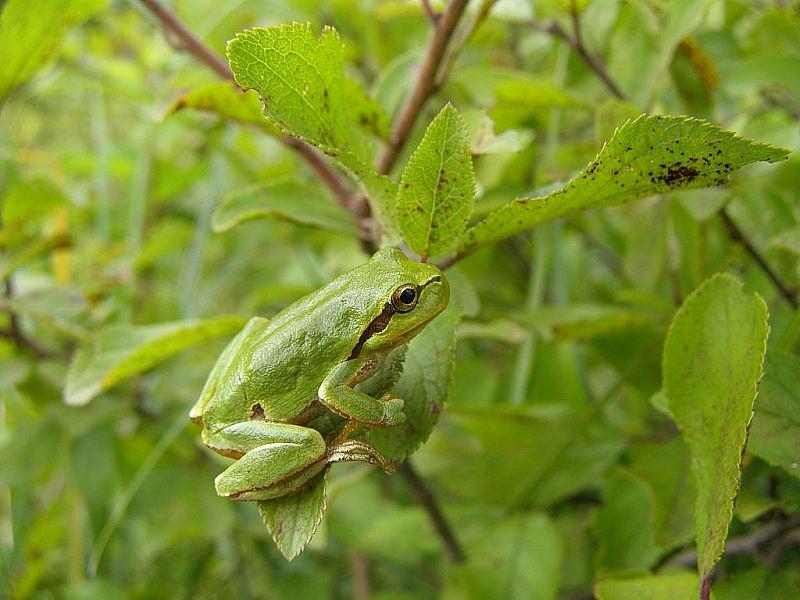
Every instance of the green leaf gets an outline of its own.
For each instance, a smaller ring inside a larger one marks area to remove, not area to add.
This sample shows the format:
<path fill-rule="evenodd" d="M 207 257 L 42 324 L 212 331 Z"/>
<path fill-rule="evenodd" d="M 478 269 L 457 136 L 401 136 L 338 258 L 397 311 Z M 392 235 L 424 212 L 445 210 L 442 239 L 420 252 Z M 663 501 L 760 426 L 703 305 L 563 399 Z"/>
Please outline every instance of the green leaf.
<path fill-rule="evenodd" d="M 587 429 L 585 420 L 572 414 L 539 414 L 529 409 L 525 410 L 499 406 L 467 407 L 454 404 L 445 413 L 442 425 L 438 427 L 421 453 L 420 469 L 438 481 L 447 492 L 455 497 L 484 504 L 515 508 L 546 507 L 586 488 L 600 483 L 604 472 L 618 457 L 624 447 L 623 441 L 595 428 Z"/>
<path fill-rule="evenodd" d="M 237 225 L 251 220 L 269 218 L 283 220 L 298 224 L 347 233 L 355 236 L 356 231 L 352 216 L 338 204 L 317 185 L 295 181 L 288 180 L 268 182 L 251 186 L 227 195 L 213 213 L 211 224 L 213 230 L 218 233 L 228 231 Z"/>
<path fill-rule="evenodd" d="M 308 142 L 335 159 L 358 179 L 366 190 L 390 243 L 396 239 L 394 200 L 396 185 L 386 177 L 378 174 L 372 166 L 369 140 L 360 134 L 361 119 L 366 118 L 365 126 L 377 119 L 369 116 L 378 110 L 377 104 L 354 99 L 353 83 L 347 80 L 344 73 L 343 46 L 337 32 L 331 28 L 325 28 L 319 38 L 315 38 L 310 24 L 295 23 L 291 25 L 251 29 L 240 33 L 228 43 L 228 58 L 237 83 L 245 90 L 255 89 L 261 99 L 265 116 L 283 132 Z M 380 130 L 380 116 L 375 126 Z"/>
<path fill-rule="evenodd" d="M 476 181 L 470 154 L 470 144 L 467 129 L 459 113 L 452 105 L 447 104 L 429 126 L 421 142 L 407 163 L 403 172 L 397 197 L 398 215 L 400 228 L 408 245 L 424 258 L 442 256 L 450 251 L 465 228 L 473 210 Z"/>
<path fill-rule="evenodd" d="M 740 282 L 730 275 L 718 274 L 709 279 L 688 296 L 674 317 L 665 342 L 663 356 L 664 390 L 672 413 L 692 454 L 692 465 L 698 492 L 695 514 L 695 529 L 699 555 L 698 568 L 705 579 L 722 554 L 739 484 L 741 459 L 753 410 L 758 380 L 760 380 L 768 330 L 766 305 L 760 296 L 744 293 Z"/>
<path fill-rule="evenodd" d="M 628 470 L 646 485 L 653 501 L 653 522 L 656 543 L 667 550 L 685 544 L 691 540 L 694 532 L 694 510 L 696 495 L 695 485 L 691 472 L 691 456 L 681 437 L 677 436 L 665 443 L 640 443 L 629 448 L 627 454 L 629 458 Z"/>
<path fill-rule="evenodd" d="M 500 134 L 494 132 L 494 123 L 485 111 L 477 110 L 470 110 L 463 115 L 470 135 L 470 151 L 472 155 L 479 155 L 505 153 L 514 153 L 522 150 L 533 140 L 533 132 L 526 130 L 508 130 Z"/>
<path fill-rule="evenodd" d="M 67 33 L 106 6 L 108 0 L 41 0 L 36 2 L 34 10 L 29 0 L 7 0 L 2 6 L 0 17 L 0 53 L 3 63 L 0 73 L 0 102 L 16 87 L 24 83 L 55 56 L 58 47 Z"/>
<path fill-rule="evenodd" d="M 595 593 L 598 600 L 640 600 L 644 599 L 653 600 L 695 600 L 698 596 L 699 582 L 697 574 L 693 573 L 684 572 L 628 579 L 609 579 L 598 582 L 595 587 Z"/>
<path fill-rule="evenodd" d="M 588 105 L 568 94 L 558 87 L 548 82 L 521 79 L 501 82 L 494 87 L 495 103 L 490 112 L 490 117 L 494 120 L 497 130 L 501 132 L 511 128 L 535 125 L 541 120 L 548 117 L 552 108 L 575 109 L 589 109 Z"/>
<path fill-rule="evenodd" d="M 651 195 L 678 189 L 697 188 L 725 184 L 729 174 L 746 165 L 758 161 L 775 162 L 786 158 L 789 151 L 746 139 L 698 119 L 673 116 L 642 116 L 621 127 L 590 164 L 563 188 L 541 197 L 518 199 L 489 214 L 485 220 L 467 230 L 460 243 L 459 254 L 464 255 L 544 222 L 592 209 L 617 205 Z"/>
<path fill-rule="evenodd" d="M 300 554 L 308 545 L 320 524 L 326 508 L 326 478 L 328 469 L 326 469 L 298 491 L 290 495 L 267 501 L 257 502 L 259 512 L 273 539 L 284 557 L 290 561 Z"/>
<path fill-rule="evenodd" d="M 146 370 L 180 352 L 214 338 L 226 335 L 241 329 L 247 319 L 233 316 L 221 316 L 212 318 L 182 321 L 144 326 L 120 325 L 110 326 L 98 332 L 92 341 L 78 348 L 67 371 L 64 400 L 69 405 L 78 406 L 87 404 L 96 396 L 121 381 Z"/>
<path fill-rule="evenodd" d="M 732 573 L 729 577 L 715 583 L 714 596 L 716 600 L 797 600 L 800 596 L 795 569 L 790 569 L 778 567 L 772 570 L 760 565 L 752 568 Z"/>
<path fill-rule="evenodd" d="M 227 82 L 213 82 L 202 86 L 183 95 L 175 101 L 168 111 L 168 115 L 187 108 L 211 112 L 225 119 L 244 124 L 254 125 L 273 135 L 280 136 L 281 131 L 269 121 L 264 118 L 258 96 L 255 92 L 248 91 L 244 92 Z"/>
<path fill-rule="evenodd" d="M 658 558 L 660 550 L 655 543 L 655 534 L 653 524 L 653 507 L 646 485 L 628 472 L 620 470 L 611 477 L 604 495 L 604 502 L 596 517 L 595 526 L 598 539 L 597 568 L 600 575 L 635 573 L 644 571 L 651 567 Z"/>
<path fill-rule="evenodd" d="M 443 598 L 447 600 L 463 599 L 500 600 L 519 599 L 555 600 L 559 587 L 564 559 L 564 544 L 556 527 L 546 514 L 533 512 L 512 514 L 498 523 L 489 523 L 486 533 L 469 547 L 470 560 L 466 564 L 453 567 L 448 572 Z M 484 512 L 483 520 L 488 519 L 488 513 Z"/>
<path fill-rule="evenodd" d="M 383 455 L 391 460 L 402 460 L 426 441 L 437 422 L 449 395 L 452 384 L 455 355 L 455 331 L 460 319 L 460 311 L 453 304 L 429 324 L 409 345 L 402 374 L 394 389 L 394 394 L 403 399 L 406 421 L 402 424 L 391 428 L 373 429 L 368 433 L 368 440 Z"/>
<path fill-rule="evenodd" d="M 776 350 L 770 350 L 766 356 L 763 379 L 759 387 L 759 394 L 748 443 L 748 451 L 762 458 L 773 465 L 780 466 L 796 477 L 800 477 L 800 357 Z"/>

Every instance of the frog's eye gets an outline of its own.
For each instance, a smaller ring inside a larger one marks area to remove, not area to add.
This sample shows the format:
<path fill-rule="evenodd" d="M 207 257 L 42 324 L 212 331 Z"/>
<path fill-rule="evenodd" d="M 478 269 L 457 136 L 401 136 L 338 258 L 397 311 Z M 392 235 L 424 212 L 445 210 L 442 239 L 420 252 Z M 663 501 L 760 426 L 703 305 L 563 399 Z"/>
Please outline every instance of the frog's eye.
<path fill-rule="evenodd" d="M 392 296 L 392 304 L 397 311 L 402 313 L 411 311 L 416 306 L 419 295 L 416 286 L 409 284 L 405 284 L 396 289 Z"/>

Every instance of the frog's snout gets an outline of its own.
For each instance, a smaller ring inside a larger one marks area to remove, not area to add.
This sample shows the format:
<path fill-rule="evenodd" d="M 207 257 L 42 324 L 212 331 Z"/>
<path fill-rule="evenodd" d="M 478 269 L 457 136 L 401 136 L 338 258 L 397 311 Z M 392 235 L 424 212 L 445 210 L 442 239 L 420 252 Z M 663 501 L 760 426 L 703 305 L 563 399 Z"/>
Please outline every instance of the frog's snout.
<path fill-rule="evenodd" d="M 423 286 L 421 293 L 421 300 L 429 309 L 435 313 L 441 312 L 448 305 L 450 298 L 450 288 L 448 280 L 440 275 L 436 275 L 427 281 Z"/>

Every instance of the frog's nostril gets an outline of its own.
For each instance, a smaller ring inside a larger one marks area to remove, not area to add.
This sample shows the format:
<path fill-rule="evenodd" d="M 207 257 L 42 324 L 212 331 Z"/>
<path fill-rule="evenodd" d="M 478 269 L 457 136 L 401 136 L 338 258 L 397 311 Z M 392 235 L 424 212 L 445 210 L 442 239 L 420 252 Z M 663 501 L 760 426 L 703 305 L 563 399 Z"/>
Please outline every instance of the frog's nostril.
<path fill-rule="evenodd" d="M 429 280 L 426 284 L 427 285 L 434 282 L 439 282 L 439 284 L 442 280 L 441 276 L 435 276 Z"/>

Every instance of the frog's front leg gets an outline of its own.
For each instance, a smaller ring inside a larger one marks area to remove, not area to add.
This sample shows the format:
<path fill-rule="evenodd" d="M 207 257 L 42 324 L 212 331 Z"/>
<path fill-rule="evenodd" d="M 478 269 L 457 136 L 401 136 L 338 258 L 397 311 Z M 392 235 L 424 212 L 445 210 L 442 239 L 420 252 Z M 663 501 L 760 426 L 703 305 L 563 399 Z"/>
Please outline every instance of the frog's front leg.
<path fill-rule="evenodd" d="M 318 395 L 321 401 L 333 411 L 346 418 L 370 425 L 387 427 L 400 424 L 406 419 L 402 411 L 403 401 L 397 398 L 390 397 L 384 400 L 378 400 L 362 392 L 353 389 L 354 386 L 371 376 L 381 363 L 383 356 L 374 356 L 366 358 L 357 358 L 345 361 L 335 366 L 328 374 L 319 388 Z"/>
<path fill-rule="evenodd" d="M 318 431 L 297 425 L 257 420 L 253 420 L 233 424 L 203 437 L 206 445 L 223 455 L 240 458 L 214 479 L 218 495 L 237 499 L 255 490 L 264 490 L 284 484 L 293 476 L 325 458 L 326 444 Z"/>

